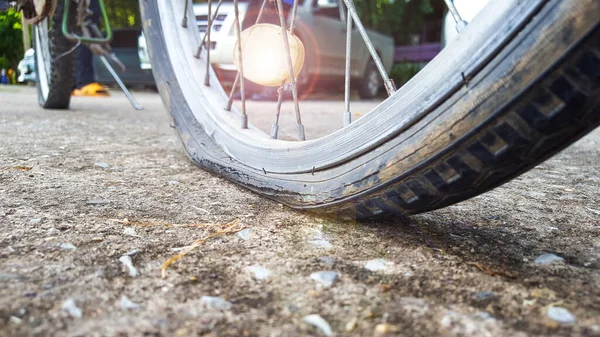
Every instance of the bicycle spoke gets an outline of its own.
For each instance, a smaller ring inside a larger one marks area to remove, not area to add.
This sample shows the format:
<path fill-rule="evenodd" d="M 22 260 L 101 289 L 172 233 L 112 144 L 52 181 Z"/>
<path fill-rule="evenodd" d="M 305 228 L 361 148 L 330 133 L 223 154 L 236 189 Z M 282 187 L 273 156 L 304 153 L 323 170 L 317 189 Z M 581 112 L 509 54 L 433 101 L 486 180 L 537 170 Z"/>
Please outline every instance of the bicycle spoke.
<path fill-rule="evenodd" d="M 183 28 L 187 28 L 187 23 L 188 19 L 187 16 L 189 1 L 191 0 L 184 0 L 185 2 L 184 14 L 183 17 L 182 22 L 182 26 Z"/>
<path fill-rule="evenodd" d="M 277 0 L 278 13 L 281 27 L 282 31 L 282 36 L 284 47 L 286 53 L 289 72 L 292 95 L 293 98 L 297 124 L 297 136 L 298 140 L 304 141 L 306 139 L 304 129 L 302 123 L 299 105 L 298 100 L 298 96 L 294 71 L 290 50 L 285 19 L 283 13 L 283 7 L 282 0 Z M 297 1 L 293 2 L 296 3 Z"/>
<path fill-rule="evenodd" d="M 198 59 L 200 58 L 200 54 L 203 46 L 205 46 L 207 36 L 208 35 L 204 34 L 201 44 L 200 44 L 194 57 Z M 215 12 L 210 19 L 210 21 L 211 23 L 215 21 L 215 20 L 218 15 L 219 10 L 223 0 L 219 0 L 216 7 Z"/>
<path fill-rule="evenodd" d="M 276 111 L 276 118 L 274 123 L 271 128 L 271 139 L 277 139 L 278 133 L 277 131 L 279 126 L 278 126 L 281 110 L 281 106 L 283 99 L 284 90 L 284 86 L 285 82 L 283 82 L 278 89 L 278 101 Z M 292 9 L 292 15 L 290 23 L 290 34 L 293 34 L 295 26 L 295 22 L 297 9 L 297 1 L 294 2 Z"/>
<path fill-rule="evenodd" d="M 212 0 L 208 0 L 208 13 L 207 17 L 208 21 L 207 31 L 205 35 L 207 37 L 206 56 L 207 54 L 206 65 L 205 82 L 205 86 L 210 86 L 210 78 L 209 74 L 210 66 L 210 59 L 211 43 L 210 32 L 211 34 L 212 25 L 211 10 Z M 236 1 L 236 5 L 237 7 L 237 3 Z M 237 16 L 237 12 L 236 10 L 236 14 Z"/>
<path fill-rule="evenodd" d="M 346 34 L 346 48 L 345 81 L 345 88 L 344 95 L 345 105 L 345 109 L 343 118 L 344 126 L 351 124 L 350 99 L 350 79 L 351 57 L 351 47 L 352 25 L 352 18 L 350 13 L 350 9 L 348 9 L 346 19 L 347 23 Z"/>
<path fill-rule="evenodd" d="M 237 88 L 240 77 L 240 75 L 238 71 L 234 80 L 229 96 L 228 102 L 226 107 L 225 110 L 230 111 L 232 106 L 233 100 L 233 96 L 235 92 L 236 87 Z"/>
<path fill-rule="evenodd" d="M 276 139 L 278 138 L 278 134 L 279 124 L 278 126 L 280 115 L 282 102 L 283 86 L 278 87 L 278 98 L 276 112 L 275 122 L 272 126 L 271 129 L 270 138 L 272 139 Z"/>
<path fill-rule="evenodd" d="M 234 93 L 240 79 L 240 72 L 238 71 L 235 78 L 230 92 L 228 101 L 227 105 L 225 109 L 226 111 L 230 111 L 232 106 Z M 256 19 L 255 24 L 259 23 L 262 17 L 263 11 L 266 5 L 267 1 L 268 0 L 263 0 L 263 2 L 260 9 Z"/>
<path fill-rule="evenodd" d="M 234 0 L 235 21 L 235 25 L 237 37 L 237 44 L 239 59 L 239 74 L 241 78 L 240 81 L 241 101 L 242 105 L 242 115 L 241 126 L 244 130 L 248 128 L 248 117 L 246 112 L 244 80 L 243 63 L 243 59 L 241 42 L 241 28 L 239 19 L 239 15 L 238 0 Z"/>
<path fill-rule="evenodd" d="M 459 33 L 466 27 L 468 23 L 462 19 L 452 0 L 444 0 L 449 10 L 455 21 L 456 25 L 456 29 Z"/>
<path fill-rule="evenodd" d="M 278 137 L 278 132 L 279 124 L 278 126 L 281 111 L 281 107 L 283 99 L 284 90 L 284 86 L 285 82 L 281 82 L 283 83 L 278 87 L 277 93 L 278 95 L 278 99 L 276 109 L 276 116 L 275 121 L 271 128 L 271 132 L 270 137 L 272 139 L 277 139 Z"/>
<path fill-rule="evenodd" d="M 394 83 L 389 77 L 382 62 L 369 37 L 359 17 L 355 7 L 352 0 L 343 0 L 347 7 L 348 11 L 354 22 L 370 53 L 372 58 L 376 65 L 382 78 L 383 78 L 384 85 L 389 96 L 390 95 L 397 90 Z"/>
<path fill-rule="evenodd" d="M 295 22 L 297 10 L 297 6 L 298 2 L 296 1 L 294 1 L 292 9 L 290 25 L 290 34 L 293 35 L 295 27 Z"/>

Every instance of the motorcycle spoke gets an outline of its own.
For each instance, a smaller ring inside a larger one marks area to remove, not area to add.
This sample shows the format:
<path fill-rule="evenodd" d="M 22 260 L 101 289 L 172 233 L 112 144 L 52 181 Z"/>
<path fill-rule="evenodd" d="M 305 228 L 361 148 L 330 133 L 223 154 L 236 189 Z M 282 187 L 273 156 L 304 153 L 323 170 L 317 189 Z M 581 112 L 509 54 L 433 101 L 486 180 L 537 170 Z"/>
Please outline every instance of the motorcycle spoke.
<path fill-rule="evenodd" d="M 459 34 L 465 27 L 466 27 L 468 23 L 462 19 L 457 9 L 452 0 L 444 0 L 449 10 L 455 21 L 456 25 L 456 29 Z"/>
<path fill-rule="evenodd" d="M 369 51 L 374 62 L 383 80 L 384 85 L 386 90 L 389 96 L 396 91 L 395 83 L 390 79 L 380 58 L 361 21 L 355 8 L 352 0 L 343 0 L 347 7 L 348 11 L 354 22 Z"/>
<path fill-rule="evenodd" d="M 248 117 L 246 112 L 244 80 L 243 63 L 243 59 L 241 41 L 241 28 L 240 24 L 239 15 L 238 0 L 234 0 L 235 24 L 236 31 L 237 37 L 237 44 L 239 59 L 239 63 L 240 87 L 241 96 L 242 112 L 241 126 L 244 130 L 248 128 Z"/>
<path fill-rule="evenodd" d="M 277 5 L 280 24 L 282 31 L 282 38 L 285 52 L 286 52 L 288 66 L 293 100 L 295 113 L 296 117 L 297 127 L 297 136 L 298 140 L 302 141 L 306 140 L 304 128 L 302 124 L 301 115 L 298 100 L 298 95 L 294 73 L 294 70 L 291 56 L 289 42 L 287 33 L 288 33 L 283 12 L 283 5 L 282 0 L 276 0 Z"/>
<path fill-rule="evenodd" d="M 343 118 L 344 126 L 351 124 L 350 99 L 350 79 L 351 57 L 351 51 L 352 23 L 352 19 L 350 9 L 348 9 L 346 17 L 347 24 L 346 33 L 346 43 L 345 76 L 345 86 L 344 95 L 345 109 Z"/>

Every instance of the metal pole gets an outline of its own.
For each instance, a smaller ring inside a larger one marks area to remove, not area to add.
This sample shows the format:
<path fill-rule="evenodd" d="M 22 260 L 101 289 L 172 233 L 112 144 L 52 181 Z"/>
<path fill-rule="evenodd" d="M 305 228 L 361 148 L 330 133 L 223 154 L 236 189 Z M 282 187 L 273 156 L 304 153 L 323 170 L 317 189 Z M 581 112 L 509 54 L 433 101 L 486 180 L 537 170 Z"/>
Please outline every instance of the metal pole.
<path fill-rule="evenodd" d="M 136 110 L 143 110 L 143 106 L 140 105 L 125 86 L 117 74 L 109 63 L 104 55 L 100 55 L 99 57 L 108 70 L 114 78 L 115 80 L 121 88 L 132 105 Z"/>

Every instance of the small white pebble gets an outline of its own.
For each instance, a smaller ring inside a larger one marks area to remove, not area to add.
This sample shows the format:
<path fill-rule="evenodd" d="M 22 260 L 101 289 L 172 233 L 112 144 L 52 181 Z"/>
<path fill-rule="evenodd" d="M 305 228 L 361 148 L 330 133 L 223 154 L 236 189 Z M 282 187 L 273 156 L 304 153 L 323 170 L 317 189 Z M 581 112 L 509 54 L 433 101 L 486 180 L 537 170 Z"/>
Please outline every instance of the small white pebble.
<path fill-rule="evenodd" d="M 98 162 L 94 164 L 94 165 L 103 169 L 108 169 L 110 166 L 106 163 L 102 162 Z"/>
<path fill-rule="evenodd" d="M 374 271 L 381 271 L 386 269 L 387 260 L 383 259 L 372 259 L 374 260 L 370 260 L 365 263 L 365 267 L 367 270 Z"/>
<path fill-rule="evenodd" d="M 350 332 L 354 331 L 358 322 L 358 319 L 355 317 L 352 318 L 352 319 L 345 324 L 345 332 Z"/>
<path fill-rule="evenodd" d="M 66 312 L 72 317 L 77 318 L 81 318 L 82 316 L 82 312 L 80 308 L 78 307 L 73 299 L 69 299 L 62 303 L 62 310 Z"/>
<path fill-rule="evenodd" d="M 253 273 L 254 278 L 258 280 L 262 280 L 267 279 L 270 275 L 270 271 L 266 268 L 262 266 L 255 265 L 253 266 L 249 266 L 247 269 L 252 273 Z"/>
<path fill-rule="evenodd" d="M 338 277 L 338 273 L 333 271 L 318 271 L 320 272 L 315 272 L 310 275 L 311 280 L 312 279 L 324 287 L 327 288 L 331 287 L 337 279 Z"/>
<path fill-rule="evenodd" d="M 123 231 L 123 233 L 124 235 L 136 237 L 141 238 L 141 236 L 137 234 L 135 228 L 131 227 L 125 227 Z"/>
<path fill-rule="evenodd" d="M 595 215 L 600 215 L 600 209 L 598 209 L 586 208 L 593 213 L 597 214 Z"/>
<path fill-rule="evenodd" d="M 302 320 L 306 323 L 315 327 L 322 331 L 326 336 L 333 336 L 333 332 L 331 327 L 328 322 L 319 315 L 315 314 L 311 314 L 303 317 Z"/>
<path fill-rule="evenodd" d="M 137 270 L 133 265 L 131 257 L 132 256 L 126 255 L 119 257 L 119 261 L 128 269 L 129 274 L 131 277 L 135 277 L 138 275 L 138 271 Z"/>
<path fill-rule="evenodd" d="M 476 313 L 475 314 L 474 316 L 480 319 L 486 320 L 489 319 L 493 319 L 493 316 L 487 312 L 481 311 L 480 311 Z"/>
<path fill-rule="evenodd" d="M 16 325 L 20 325 L 22 322 L 22 321 L 19 317 L 13 316 L 10 317 L 10 322 Z"/>
<path fill-rule="evenodd" d="M 62 249 L 69 250 L 76 250 L 77 248 L 77 247 L 70 243 L 62 243 L 58 246 Z"/>
<path fill-rule="evenodd" d="M 227 310 L 231 309 L 232 305 L 232 303 L 223 299 L 219 297 L 209 296 L 202 296 L 200 300 L 200 302 L 208 308 L 212 309 L 221 310 Z"/>
<path fill-rule="evenodd" d="M 552 306 L 548 308 L 547 313 L 548 318 L 560 323 L 569 324 L 575 323 L 576 320 L 574 315 L 572 314 L 566 309 L 565 308 Z"/>
<path fill-rule="evenodd" d="M 333 248 L 333 245 L 327 240 L 323 239 L 320 239 L 316 240 L 312 240 L 311 242 L 315 247 L 328 250 L 329 249 Z"/>
<path fill-rule="evenodd" d="M 554 254 L 549 253 L 545 253 L 540 256 L 534 260 L 534 264 L 545 265 L 550 264 L 554 262 L 561 262 L 565 260 L 561 257 Z"/>
<path fill-rule="evenodd" d="M 120 301 L 120 306 L 122 311 L 132 310 L 140 308 L 140 304 L 135 303 L 130 300 L 129 298 L 124 295 L 122 295 Z"/>
<path fill-rule="evenodd" d="M 253 229 L 251 228 L 247 228 L 238 232 L 236 235 L 240 238 L 246 241 L 249 240 L 253 233 Z"/>
<path fill-rule="evenodd" d="M 374 331 L 374 335 L 377 336 L 383 336 L 391 334 L 399 331 L 398 327 L 395 326 L 387 323 L 383 323 L 381 324 L 377 324 Z"/>

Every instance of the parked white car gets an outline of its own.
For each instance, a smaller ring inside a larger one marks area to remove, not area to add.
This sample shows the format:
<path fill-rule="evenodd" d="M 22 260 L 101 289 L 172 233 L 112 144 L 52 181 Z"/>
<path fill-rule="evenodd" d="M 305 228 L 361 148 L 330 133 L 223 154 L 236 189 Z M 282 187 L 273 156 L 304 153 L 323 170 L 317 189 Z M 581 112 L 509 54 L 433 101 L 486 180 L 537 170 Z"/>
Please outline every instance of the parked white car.
<path fill-rule="evenodd" d="M 299 0 L 294 34 L 298 36 L 304 44 L 306 52 L 306 57 L 303 69 L 298 78 L 298 84 L 301 89 L 325 80 L 332 80 L 338 81 L 344 78 L 346 25 L 345 10 L 341 0 L 313 0 L 307 1 Z M 217 16 L 213 23 L 211 33 L 211 62 L 224 80 L 231 80 L 235 74 L 236 69 L 233 61 L 233 51 L 236 41 L 234 6 L 232 0 L 223 0 Z M 382 87 L 382 82 L 378 71 L 358 30 L 354 28 L 352 34 L 352 58 L 351 75 L 353 82 L 353 87 L 358 89 L 361 98 L 374 98 Z M 388 72 L 392 69 L 395 49 L 393 38 L 373 31 L 367 30 L 369 36 L 382 60 L 385 68 Z M 194 12 L 196 16 L 197 25 L 202 37 L 207 30 L 208 24 L 208 4 L 194 4 Z M 140 58 L 147 63 L 141 67 L 150 67 L 144 40 L 140 37 Z M 246 16 L 248 9 L 248 1 L 240 1 L 238 5 L 241 21 Z M 213 3 L 212 10 L 216 7 Z"/>

